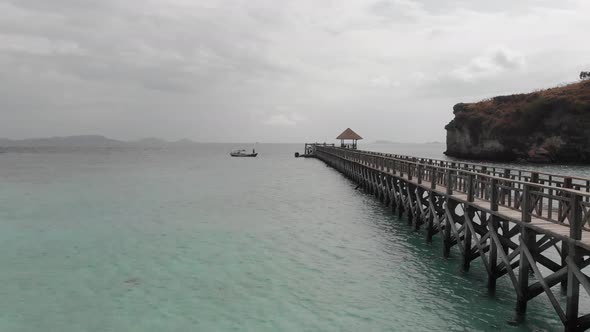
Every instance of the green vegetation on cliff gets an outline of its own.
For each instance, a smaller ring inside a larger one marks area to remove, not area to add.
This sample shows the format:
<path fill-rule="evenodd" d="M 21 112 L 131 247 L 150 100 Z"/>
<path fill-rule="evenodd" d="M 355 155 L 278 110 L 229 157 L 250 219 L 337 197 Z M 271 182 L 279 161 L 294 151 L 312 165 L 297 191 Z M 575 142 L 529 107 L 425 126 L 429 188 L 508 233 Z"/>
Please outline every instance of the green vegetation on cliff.
<path fill-rule="evenodd" d="M 578 83 L 531 93 L 496 97 L 476 103 L 454 105 L 454 118 L 445 128 L 447 132 L 447 155 L 475 159 L 504 160 L 522 159 L 543 162 L 590 162 L 590 81 L 583 81 Z"/>

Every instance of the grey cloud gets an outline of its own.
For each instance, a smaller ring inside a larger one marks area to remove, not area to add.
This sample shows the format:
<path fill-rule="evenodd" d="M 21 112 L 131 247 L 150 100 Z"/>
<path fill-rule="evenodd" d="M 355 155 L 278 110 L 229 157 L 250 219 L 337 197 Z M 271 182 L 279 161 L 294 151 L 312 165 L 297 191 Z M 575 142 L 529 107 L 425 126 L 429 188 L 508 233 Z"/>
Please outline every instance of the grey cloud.
<path fill-rule="evenodd" d="M 512 54 L 503 49 L 500 49 L 495 52 L 492 57 L 492 61 L 500 67 L 509 69 L 513 69 L 518 68 L 524 65 L 524 61 L 523 57 L 519 54 Z"/>
<path fill-rule="evenodd" d="M 576 8 L 577 1 L 566 0 L 557 2 L 552 0 L 522 0 L 518 1 L 508 0 L 483 1 L 461 0 L 449 0 L 445 1 L 433 0 L 412 0 L 428 10 L 431 14 L 445 14 L 459 10 L 467 10 L 479 12 L 491 12 L 511 14 L 520 14 L 533 11 L 539 8 Z"/>
<path fill-rule="evenodd" d="M 533 83 L 560 80 L 577 65 L 587 63 L 580 54 L 588 54 L 588 45 L 570 45 L 558 38 L 554 45 L 547 45 L 544 38 L 547 33 L 560 34 L 563 21 L 576 26 L 574 33 L 590 28 L 580 13 L 589 7 L 582 1 L 555 2 L 526 0 L 518 3 L 506 0 L 493 2 L 414 0 L 379 0 L 368 6 L 364 0 L 321 1 L 309 0 L 287 1 L 261 0 L 245 1 L 125 0 L 0 0 L 0 114 L 3 118 L 0 127 L 5 136 L 47 136 L 75 134 L 103 134 L 121 138 L 149 136 L 225 141 L 238 140 L 283 141 L 315 140 L 325 132 L 355 125 L 370 127 L 370 121 L 395 124 L 389 129 L 375 124 L 374 138 L 398 140 L 441 140 L 444 135 L 443 127 L 453 102 L 508 89 L 527 90 Z M 418 137 L 413 131 L 396 124 L 401 113 L 428 119 L 429 137 Z M 551 62 L 552 75 L 548 76 L 544 59 L 560 54 L 563 62 Z M 523 28 L 539 21 L 555 22 L 553 26 L 541 26 L 533 32 Z M 487 51 L 494 45 L 507 45 L 495 51 Z M 576 52 L 561 52 L 569 48 Z"/>

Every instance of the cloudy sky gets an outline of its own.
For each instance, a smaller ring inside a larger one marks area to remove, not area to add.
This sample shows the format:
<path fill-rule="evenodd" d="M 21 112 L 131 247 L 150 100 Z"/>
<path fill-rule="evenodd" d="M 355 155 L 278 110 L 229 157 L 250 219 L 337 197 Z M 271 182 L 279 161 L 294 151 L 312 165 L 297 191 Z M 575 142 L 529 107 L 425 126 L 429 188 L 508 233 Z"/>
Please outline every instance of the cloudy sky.
<path fill-rule="evenodd" d="M 126 140 L 149 136 L 176 139 L 186 137 L 201 141 L 249 142 L 296 142 L 331 139 L 348 126 L 369 140 L 383 139 L 409 142 L 444 141 L 444 125 L 452 119 L 452 106 L 458 102 L 474 101 L 499 94 L 523 92 L 576 80 L 580 70 L 590 70 L 590 45 L 588 41 L 590 0 L 573 0 L 219 0 L 0 0 L 0 137 L 19 138 L 60 135 L 99 134 Z"/>

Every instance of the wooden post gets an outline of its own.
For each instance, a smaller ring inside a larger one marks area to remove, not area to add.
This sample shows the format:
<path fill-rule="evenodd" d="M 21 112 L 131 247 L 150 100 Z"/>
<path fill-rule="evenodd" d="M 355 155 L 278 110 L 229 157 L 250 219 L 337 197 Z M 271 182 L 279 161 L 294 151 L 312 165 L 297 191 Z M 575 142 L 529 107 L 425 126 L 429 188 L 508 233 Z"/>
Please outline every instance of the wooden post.
<path fill-rule="evenodd" d="M 498 266 L 497 264 L 498 250 L 500 250 L 497 244 L 494 239 L 490 239 L 489 263 L 490 267 L 490 272 L 488 276 L 488 289 L 493 292 L 496 288 L 496 281 L 498 277 Z M 498 217 L 492 214 L 490 217 L 491 221 L 487 224 L 489 229 L 493 228 L 494 232 L 497 234 L 499 228 Z"/>
<path fill-rule="evenodd" d="M 488 289 L 493 292 L 496 288 L 496 282 L 498 274 L 497 264 L 498 246 L 494 239 L 490 239 L 489 263 L 490 267 L 490 272 L 488 276 Z M 495 177 L 491 179 L 491 184 L 490 211 L 498 211 L 498 181 Z M 497 234 L 499 228 L 498 217 L 494 214 L 490 214 L 490 221 L 487 225 L 488 229 L 493 228 L 493 233 Z"/>
<path fill-rule="evenodd" d="M 528 294 L 529 274 L 531 270 L 530 265 L 531 263 L 521 249 L 520 257 L 518 283 L 518 287 L 520 290 L 521 295 L 517 295 L 516 314 L 516 321 L 519 322 L 523 320 L 527 308 Z M 533 247 L 535 243 L 535 235 L 532 230 L 523 225 L 521 229 L 520 247 L 526 246 L 533 255 L 535 255 L 534 249 Z"/>
<path fill-rule="evenodd" d="M 467 192 L 467 198 L 468 202 L 474 202 L 474 190 L 473 186 L 474 178 L 474 174 L 469 173 L 468 176 L 467 187 L 468 185 Z"/>
<path fill-rule="evenodd" d="M 515 320 L 518 322 L 522 321 L 526 313 L 528 298 L 528 294 L 529 274 L 531 270 L 530 266 L 531 262 L 527 258 L 522 247 L 528 248 L 534 256 L 536 252 L 533 247 L 536 243 L 535 238 L 535 233 L 523 223 L 521 226 L 520 248 L 521 246 L 520 255 L 518 285 L 519 290 L 517 295 L 516 314 Z M 524 184 L 523 189 L 522 206 L 521 204 L 522 214 L 522 221 L 526 223 L 530 223 L 531 217 L 529 206 L 530 204 L 530 187 L 528 184 Z"/>
<path fill-rule="evenodd" d="M 445 218 L 445 224 L 443 236 L 443 257 L 447 259 L 450 255 L 451 241 L 451 222 L 455 222 L 451 220 L 450 219 L 448 215 Z M 449 210 L 453 210 L 455 207 L 451 202 L 450 198 L 447 194 L 446 201 L 446 205 Z"/>
<path fill-rule="evenodd" d="M 509 191 L 506 189 L 502 189 L 499 193 L 499 199 L 501 203 L 501 204 L 505 205 L 506 203 L 506 194 L 509 194 L 510 196 L 510 191 Z M 505 169 L 504 172 L 503 177 L 507 179 L 507 180 L 510 179 L 510 171 L 509 169 Z M 505 181 L 503 185 L 507 185 L 509 181 Z"/>
<path fill-rule="evenodd" d="M 452 195 L 453 191 L 452 180 L 452 173 L 451 169 L 447 169 L 446 172 L 446 194 L 448 195 Z"/>
<path fill-rule="evenodd" d="M 418 164 L 417 171 L 418 172 L 417 177 L 417 183 L 420 184 L 422 183 L 423 174 L 423 166 L 422 164 Z"/>
<path fill-rule="evenodd" d="M 564 179 L 564 188 L 572 188 L 573 186 L 573 179 L 571 177 L 567 177 L 565 178 Z"/>
<path fill-rule="evenodd" d="M 523 189 L 523 194 L 521 206 L 522 214 L 522 221 L 526 222 L 530 222 L 531 221 L 530 200 L 530 187 L 528 184 L 524 184 Z"/>
<path fill-rule="evenodd" d="M 405 209 L 404 203 L 403 200 L 404 194 L 406 190 L 405 185 L 406 185 L 403 180 L 400 179 L 398 182 L 398 186 L 399 192 L 398 192 L 400 199 L 400 203 L 398 207 L 398 218 L 401 218 Z"/>
<path fill-rule="evenodd" d="M 498 211 L 498 204 L 499 194 L 498 181 L 496 178 L 492 178 L 490 183 L 491 187 L 490 204 L 490 209 L 493 211 Z"/>
<path fill-rule="evenodd" d="M 561 246 L 561 266 L 567 266 L 567 257 L 569 256 L 569 252 L 570 246 L 566 241 L 562 241 Z M 563 188 L 573 188 L 573 179 L 570 177 L 564 177 Z M 568 279 L 566 278 L 561 281 L 560 285 L 563 292 L 567 292 L 567 284 Z M 558 205 L 558 215 L 561 215 L 563 211 L 566 207 L 562 201 Z M 567 203 L 571 205 L 571 202 Z"/>
<path fill-rule="evenodd" d="M 408 225 L 412 225 L 414 221 L 415 216 L 414 214 L 415 212 L 413 208 L 414 204 L 414 200 L 415 198 L 413 194 L 415 189 L 414 187 L 413 189 L 413 184 L 408 183 L 406 189 L 405 193 L 407 194 L 408 207 L 407 211 L 407 215 Z"/>
<path fill-rule="evenodd" d="M 427 226 L 427 243 L 432 243 L 432 239 L 434 231 L 433 227 L 434 221 L 435 213 L 438 213 L 435 210 L 435 206 L 433 198 L 434 192 L 430 190 L 428 197 L 429 208 L 428 210 L 429 212 Z"/>
<path fill-rule="evenodd" d="M 431 180 L 431 189 L 436 189 L 437 175 L 437 169 L 436 167 L 432 167 Z"/>
<path fill-rule="evenodd" d="M 574 269 L 579 270 L 582 257 L 573 241 L 569 241 L 568 265 L 566 311 L 566 331 L 571 331 L 576 330 L 579 310 L 579 290 L 580 282 L 576 277 L 574 273 Z M 582 225 L 581 196 L 580 196 L 572 192 L 570 199 L 570 240 L 580 240 L 582 235 Z"/>
<path fill-rule="evenodd" d="M 463 271 L 468 273 L 470 266 L 471 258 L 472 236 L 471 228 L 469 227 L 467 223 L 472 222 L 475 211 L 473 207 L 467 204 L 463 204 L 465 217 L 463 217 L 464 221 L 464 243 L 463 266 Z M 458 237 L 457 241 L 459 242 L 460 240 Z M 483 251 L 481 254 L 484 255 Z"/>
<path fill-rule="evenodd" d="M 389 182 L 391 186 L 390 190 L 391 200 L 391 205 L 392 213 L 395 213 L 396 207 L 397 209 L 396 192 L 396 178 L 392 176 L 391 176 Z"/>
<path fill-rule="evenodd" d="M 416 195 L 412 195 L 413 199 L 415 199 L 414 204 L 414 212 L 413 225 L 414 231 L 419 231 L 420 226 L 423 221 L 422 217 L 424 217 L 421 213 L 421 200 L 423 197 L 424 190 L 420 187 L 416 185 L 415 192 Z M 412 194 L 414 194 L 414 191 L 412 191 Z"/>

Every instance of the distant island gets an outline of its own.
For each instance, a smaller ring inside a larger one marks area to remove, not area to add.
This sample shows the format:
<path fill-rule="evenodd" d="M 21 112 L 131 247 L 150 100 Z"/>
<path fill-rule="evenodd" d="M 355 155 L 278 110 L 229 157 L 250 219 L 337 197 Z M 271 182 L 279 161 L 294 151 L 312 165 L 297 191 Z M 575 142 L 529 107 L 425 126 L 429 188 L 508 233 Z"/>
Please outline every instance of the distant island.
<path fill-rule="evenodd" d="M 590 80 L 531 93 L 500 96 L 475 103 L 459 103 L 453 107 L 454 119 L 446 125 L 447 135 L 445 154 L 455 157 L 473 159 L 503 161 L 523 160 L 533 162 L 590 163 Z"/>
<path fill-rule="evenodd" d="M 146 138 L 134 141 L 127 141 L 117 140 L 98 135 L 79 135 L 77 136 L 54 137 L 44 138 L 36 138 L 17 140 L 8 139 L 4 138 L 0 138 L 0 147 L 20 147 L 24 148 L 29 147 L 103 147 L 158 147 L 183 146 L 191 146 L 199 143 L 186 139 L 175 141 L 169 141 L 157 138 Z"/>

